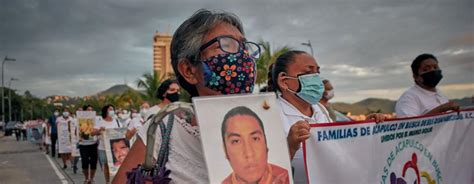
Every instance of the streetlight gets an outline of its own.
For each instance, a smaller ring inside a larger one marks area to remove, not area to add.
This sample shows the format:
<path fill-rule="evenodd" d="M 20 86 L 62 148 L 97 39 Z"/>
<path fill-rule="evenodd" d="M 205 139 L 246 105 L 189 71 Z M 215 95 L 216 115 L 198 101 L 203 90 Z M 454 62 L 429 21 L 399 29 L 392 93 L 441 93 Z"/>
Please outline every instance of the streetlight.
<path fill-rule="evenodd" d="M 11 90 L 12 92 L 11 86 L 11 82 L 16 80 L 17 81 L 20 79 L 12 78 L 11 78 L 9 82 L 9 88 L 8 86 L 9 90 L 9 98 L 8 96 L 9 102 L 9 121 L 12 121 L 12 109 L 11 100 L 12 102 L 11 97 Z"/>
<path fill-rule="evenodd" d="M 6 61 L 16 61 L 16 59 L 12 58 L 8 58 L 8 56 L 5 56 L 5 57 L 2 63 L 2 121 L 5 122 L 5 113 L 4 96 L 4 65 Z"/>
<path fill-rule="evenodd" d="M 312 45 L 309 39 L 307 43 L 302 43 L 302 45 L 307 46 L 311 49 L 311 55 L 314 57 Z"/>

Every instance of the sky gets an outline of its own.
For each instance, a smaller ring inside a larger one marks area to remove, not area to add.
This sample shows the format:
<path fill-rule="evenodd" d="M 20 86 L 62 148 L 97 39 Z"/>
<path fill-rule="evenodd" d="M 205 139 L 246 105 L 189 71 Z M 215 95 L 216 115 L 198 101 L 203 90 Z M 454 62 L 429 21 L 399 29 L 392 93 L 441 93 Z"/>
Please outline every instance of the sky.
<path fill-rule="evenodd" d="M 444 76 L 439 86 L 442 92 L 451 99 L 474 96 L 474 4 L 473 0 L 324 0 L 304 0 L 272 1 L 268 0 L 214 1 L 173 0 L 172 2 L 152 0 L 40 0 L 0 0 L 0 55 L 2 59 L 6 56 L 17 59 L 13 62 L 6 62 L 4 70 L 5 79 L 4 84 L 8 87 L 10 78 L 20 79 L 12 82 L 11 87 L 21 92 L 28 90 L 35 96 L 44 97 L 51 95 L 84 96 L 91 95 L 117 84 L 126 84 L 136 88 L 136 81 L 142 74 L 152 72 L 152 53 L 153 35 L 155 31 L 173 33 L 178 26 L 200 8 L 229 11 L 236 14 L 242 20 L 247 39 L 257 41 L 262 40 L 269 41 L 273 49 L 285 46 L 310 53 L 310 48 L 301 44 L 310 40 L 314 51 L 314 56 L 321 67 L 321 75 L 331 80 L 335 88 L 336 96 L 333 101 L 354 102 L 371 97 L 396 100 L 405 90 L 414 84 L 410 67 L 412 61 L 418 54 L 431 53 L 437 56 Z"/>

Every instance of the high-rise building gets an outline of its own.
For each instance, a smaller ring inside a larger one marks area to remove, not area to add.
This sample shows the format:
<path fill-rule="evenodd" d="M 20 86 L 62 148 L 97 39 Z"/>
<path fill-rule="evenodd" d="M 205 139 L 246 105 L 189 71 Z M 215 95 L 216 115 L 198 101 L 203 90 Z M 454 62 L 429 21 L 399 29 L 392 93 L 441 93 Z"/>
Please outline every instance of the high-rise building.
<path fill-rule="evenodd" d="M 172 67 L 171 63 L 170 46 L 172 37 L 170 34 L 164 33 L 160 33 L 156 31 L 153 37 L 153 69 L 155 72 L 159 72 L 161 78 L 163 76 L 167 78 L 174 73 Z"/>

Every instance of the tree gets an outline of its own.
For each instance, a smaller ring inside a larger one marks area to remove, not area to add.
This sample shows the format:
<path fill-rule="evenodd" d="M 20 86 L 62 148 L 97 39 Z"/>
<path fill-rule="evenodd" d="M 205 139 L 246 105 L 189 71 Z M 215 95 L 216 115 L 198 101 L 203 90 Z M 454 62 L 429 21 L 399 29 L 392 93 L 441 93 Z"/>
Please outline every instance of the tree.
<path fill-rule="evenodd" d="M 160 72 L 155 72 L 151 73 L 146 73 L 142 75 L 142 77 L 137 80 L 137 87 L 140 88 L 145 89 L 145 99 L 151 100 L 155 98 L 155 94 L 159 86 L 164 79 L 164 77 L 161 77 L 159 73 Z"/>
<path fill-rule="evenodd" d="M 277 58 L 282 54 L 286 52 L 291 50 L 291 48 L 286 46 L 284 46 L 273 51 L 271 49 L 270 43 L 262 40 L 257 43 L 262 47 L 263 51 L 260 56 L 261 57 L 256 60 L 257 68 L 257 77 L 256 84 L 260 87 L 261 84 L 266 84 L 268 79 L 267 75 L 269 70 L 269 66 L 276 61 Z"/>
<path fill-rule="evenodd" d="M 132 108 L 137 108 L 143 101 L 142 97 L 141 97 L 140 93 L 137 92 L 133 90 L 128 90 L 118 96 L 115 102 L 115 103 L 117 106 L 118 107 L 127 109 Z"/>

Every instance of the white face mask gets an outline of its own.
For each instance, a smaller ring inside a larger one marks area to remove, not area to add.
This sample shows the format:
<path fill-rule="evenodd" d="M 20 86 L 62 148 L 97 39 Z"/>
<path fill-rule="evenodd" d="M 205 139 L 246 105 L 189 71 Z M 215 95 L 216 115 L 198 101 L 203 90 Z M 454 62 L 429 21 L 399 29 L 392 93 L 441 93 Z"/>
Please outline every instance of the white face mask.
<path fill-rule="evenodd" d="M 59 112 L 54 112 L 54 116 L 59 116 Z"/>
<path fill-rule="evenodd" d="M 145 118 L 145 116 L 148 111 L 148 109 L 146 108 L 144 108 L 140 110 L 140 114 L 142 118 Z"/>
<path fill-rule="evenodd" d="M 68 117 L 69 116 L 69 112 L 63 112 L 63 116 L 66 117 Z"/>
<path fill-rule="evenodd" d="M 119 114 L 118 117 L 123 120 L 127 119 L 129 117 L 125 114 Z"/>
<path fill-rule="evenodd" d="M 334 90 L 328 90 L 326 95 L 325 96 L 326 99 L 329 100 L 333 98 L 334 96 Z"/>

